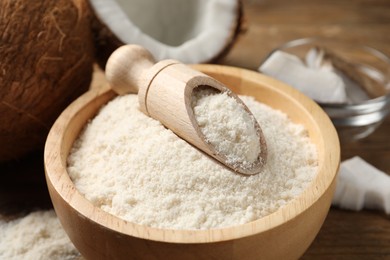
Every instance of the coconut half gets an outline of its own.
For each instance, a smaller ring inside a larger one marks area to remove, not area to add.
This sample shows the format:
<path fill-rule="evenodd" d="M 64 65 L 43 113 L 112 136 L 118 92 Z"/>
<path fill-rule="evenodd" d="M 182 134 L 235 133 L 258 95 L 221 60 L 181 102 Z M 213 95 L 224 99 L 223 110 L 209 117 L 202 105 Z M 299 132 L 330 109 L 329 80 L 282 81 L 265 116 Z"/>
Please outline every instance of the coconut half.
<path fill-rule="evenodd" d="M 212 61 L 226 53 L 232 45 L 238 34 L 241 25 L 242 7 L 239 0 L 149 0 L 89 0 L 92 8 L 97 18 L 94 27 L 97 40 L 98 57 L 100 64 L 104 65 L 108 57 L 115 49 L 124 44 L 138 44 L 148 49 L 154 56 L 156 60 L 171 59 L 176 59 L 184 63 L 200 63 Z"/>

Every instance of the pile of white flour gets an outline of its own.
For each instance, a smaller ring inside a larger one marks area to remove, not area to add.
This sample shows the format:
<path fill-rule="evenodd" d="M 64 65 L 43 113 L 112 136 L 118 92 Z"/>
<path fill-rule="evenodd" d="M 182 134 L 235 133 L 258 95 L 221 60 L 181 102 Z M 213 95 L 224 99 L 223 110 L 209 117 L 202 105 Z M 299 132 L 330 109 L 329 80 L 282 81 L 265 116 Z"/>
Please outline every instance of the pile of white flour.
<path fill-rule="evenodd" d="M 275 211 L 300 194 L 316 175 L 317 169 L 317 154 L 315 146 L 311 143 L 303 126 L 292 123 L 286 115 L 254 100 L 250 97 L 241 97 L 261 125 L 268 147 L 268 159 L 263 171 L 257 175 L 247 176 L 236 174 L 199 151 L 178 137 L 159 122 L 144 115 L 138 108 L 138 100 L 136 95 L 128 95 L 115 98 L 100 110 L 99 114 L 89 123 L 74 144 L 68 159 L 68 172 L 78 190 L 95 205 L 112 214 L 129 221 L 153 227 L 179 229 L 202 229 L 224 227 L 248 222 L 258 219 Z"/>
<path fill-rule="evenodd" d="M 193 91 L 192 102 L 192 106 L 195 118 L 201 131 L 204 135 L 206 140 L 215 148 L 217 152 L 226 156 L 228 165 L 233 165 L 240 164 L 247 168 L 251 167 L 258 159 L 261 151 L 260 140 L 256 130 L 253 117 L 245 110 L 243 106 L 225 92 L 221 93 L 209 88 L 202 88 L 198 87 Z"/>
<path fill-rule="evenodd" d="M 0 259 L 11 259 L 58 260 L 64 260 L 79 259 L 80 255 L 67 236 L 53 210 L 47 211 L 36 211 L 24 217 L 8 222 L 0 221 Z"/>

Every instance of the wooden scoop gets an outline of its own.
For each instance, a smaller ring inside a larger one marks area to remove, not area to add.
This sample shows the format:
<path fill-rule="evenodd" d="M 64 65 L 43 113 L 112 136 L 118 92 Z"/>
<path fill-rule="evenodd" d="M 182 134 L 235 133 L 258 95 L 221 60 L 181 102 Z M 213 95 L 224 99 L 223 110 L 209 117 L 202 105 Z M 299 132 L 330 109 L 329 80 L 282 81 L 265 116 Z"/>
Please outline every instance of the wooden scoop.
<path fill-rule="evenodd" d="M 147 115 L 159 121 L 168 128 L 180 137 L 233 170 L 242 174 L 250 175 L 259 173 L 266 162 L 267 156 L 267 148 L 264 136 L 260 127 L 256 120 L 253 120 L 255 129 L 257 130 L 261 151 L 257 160 L 249 167 L 245 167 L 242 163 L 228 164 L 226 155 L 217 152 L 214 146 L 207 142 L 197 123 L 191 104 L 191 99 L 192 93 L 195 88 L 200 86 L 213 88 L 219 92 L 225 92 L 242 104 L 248 113 L 253 116 L 252 114 L 242 101 L 231 91 L 220 82 L 175 60 L 166 60 L 156 63 L 150 52 L 140 46 L 134 45 L 126 45 L 117 49 L 110 57 L 106 66 L 106 76 L 113 90 L 120 95 L 130 93 L 138 93 L 140 110 Z"/>

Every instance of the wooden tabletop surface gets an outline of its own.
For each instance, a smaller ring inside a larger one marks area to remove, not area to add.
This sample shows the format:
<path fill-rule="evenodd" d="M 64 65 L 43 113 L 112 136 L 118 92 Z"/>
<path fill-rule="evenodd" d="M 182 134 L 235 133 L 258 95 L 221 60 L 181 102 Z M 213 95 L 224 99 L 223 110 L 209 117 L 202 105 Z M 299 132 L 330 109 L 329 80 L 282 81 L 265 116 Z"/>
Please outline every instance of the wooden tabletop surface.
<path fill-rule="evenodd" d="M 306 37 L 316 36 L 333 37 L 353 43 L 360 43 L 372 46 L 390 55 L 390 0 L 244 0 L 245 30 L 231 51 L 218 63 L 256 70 L 261 61 L 272 49 L 289 40 Z M 353 212 L 331 208 L 323 226 L 316 239 L 301 259 L 390 259 L 390 217 L 379 211 L 369 211 Z M 0 217 L 11 219 L 35 209 L 50 208 L 51 204 L 46 188 L 44 176 L 42 151 L 38 151 L 18 161 L 0 165 Z M 357 155 L 383 171 L 390 174 L 390 116 L 371 136 L 358 142 L 342 144 L 342 160 Z M 100 83 L 95 81 L 95 86 Z"/>

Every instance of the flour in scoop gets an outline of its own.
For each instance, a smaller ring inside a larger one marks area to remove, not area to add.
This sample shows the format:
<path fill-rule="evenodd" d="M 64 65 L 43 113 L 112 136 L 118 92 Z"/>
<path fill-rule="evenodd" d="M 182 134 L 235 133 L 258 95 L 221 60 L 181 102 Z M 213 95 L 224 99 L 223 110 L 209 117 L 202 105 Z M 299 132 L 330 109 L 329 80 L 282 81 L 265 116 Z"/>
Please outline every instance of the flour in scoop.
<path fill-rule="evenodd" d="M 242 104 L 238 103 L 236 99 L 230 96 L 225 92 L 219 92 L 213 89 L 199 87 L 194 89 L 192 97 L 192 106 L 195 118 L 201 131 L 205 137 L 206 141 L 210 143 L 215 148 L 218 153 L 226 156 L 228 164 L 233 165 L 240 164 L 247 168 L 251 167 L 258 159 L 261 151 L 259 136 L 255 127 L 255 120 L 251 114 L 247 112 Z"/>
<path fill-rule="evenodd" d="M 260 124 L 267 143 L 268 152 L 267 163 L 259 174 L 247 176 L 237 174 L 181 139 L 170 130 L 164 127 L 160 122 L 148 117 L 139 110 L 137 95 L 126 95 L 117 97 L 104 106 L 95 117 L 89 122 L 73 145 L 67 161 L 68 172 L 77 189 L 94 205 L 125 220 L 150 227 L 177 229 L 198 229 L 221 228 L 250 222 L 272 213 L 285 205 L 302 193 L 316 175 L 318 166 L 316 146 L 311 142 L 303 125 L 294 124 L 284 113 L 256 101 L 251 97 L 240 97 L 250 110 Z"/>

